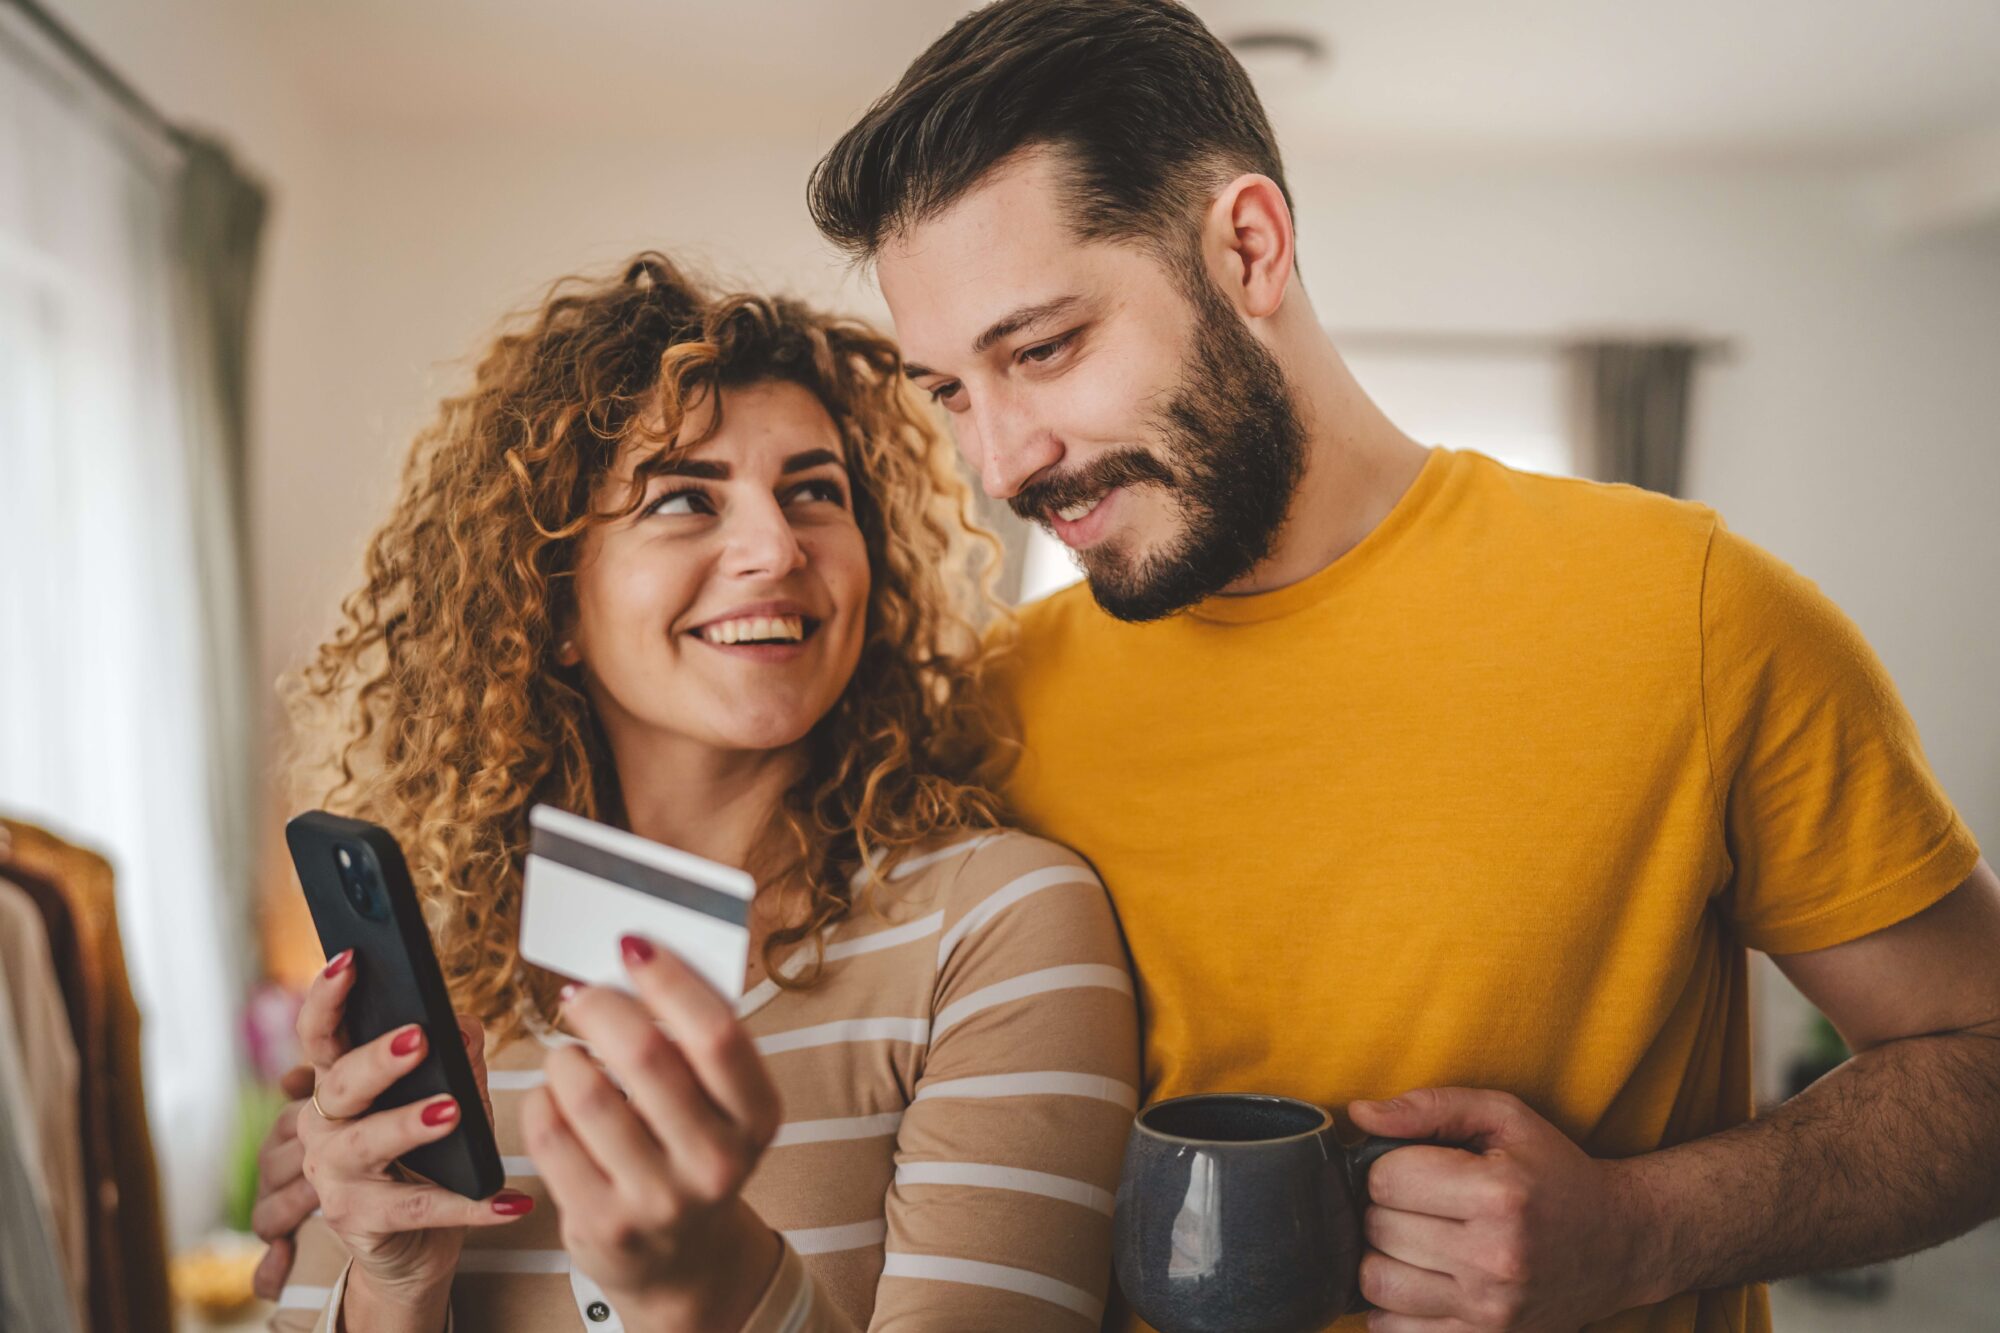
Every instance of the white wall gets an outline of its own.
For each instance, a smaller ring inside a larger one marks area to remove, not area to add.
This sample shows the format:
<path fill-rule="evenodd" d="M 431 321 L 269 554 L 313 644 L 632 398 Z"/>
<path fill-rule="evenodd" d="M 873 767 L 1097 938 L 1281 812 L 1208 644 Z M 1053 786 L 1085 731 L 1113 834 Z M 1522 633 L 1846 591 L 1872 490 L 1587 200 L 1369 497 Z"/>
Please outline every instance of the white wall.
<path fill-rule="evenodd" d="M 288 334 L 318 370 L 314 411 L 264 442 L 265 477 L 260 518 L 264 531 L 266 660 L 273 674 L 310 650 L 356 571 L 360 545 L 385 512 L 407 443 L 445 395 L 469 384 L 472 361 L 504 314 L 538 298 L 552 280 L 569 272 L 605 272 L 641 248 L 660 248 L 732 284 L 792 293 L 824 303 L 866 308 L 875 299 L 826 252 L 804 212 L 804 182 L 814 151 L 721 143 L 677 144 L 661 136 L 609 140 L 415 131 L 350 131 L 335 144 L 326 301 Z"/>

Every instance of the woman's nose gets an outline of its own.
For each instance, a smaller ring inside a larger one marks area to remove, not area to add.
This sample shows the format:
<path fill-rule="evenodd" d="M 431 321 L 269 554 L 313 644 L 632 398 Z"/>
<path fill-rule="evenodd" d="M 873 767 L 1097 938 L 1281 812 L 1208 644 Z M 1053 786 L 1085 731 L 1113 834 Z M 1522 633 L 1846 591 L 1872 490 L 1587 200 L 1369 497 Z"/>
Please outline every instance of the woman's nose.
<path fill-rule="evenodd" d="M 806 563 L 806 554 L 784 510 L 775 500 L 770 502 L 736 507 L 731 513 L 725 532 L 724 569 L 732 575 L 779 577 L 795 571 Z"/>

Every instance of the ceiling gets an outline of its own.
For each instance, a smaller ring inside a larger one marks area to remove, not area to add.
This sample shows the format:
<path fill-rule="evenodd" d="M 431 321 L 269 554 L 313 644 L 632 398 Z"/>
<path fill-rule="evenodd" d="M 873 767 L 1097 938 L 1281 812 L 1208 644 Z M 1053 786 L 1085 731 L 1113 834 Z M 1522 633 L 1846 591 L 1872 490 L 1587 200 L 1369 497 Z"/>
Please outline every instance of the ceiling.
<path fill-rule="evenodd" d="M 1606 154 L 1880 163 L 2000 124 L 2000 0 L 1688 0 L 1646 5 L 1599 0 L 1196 0 L 1195 7 L 1222 36 L 1255 29 L 1303 27 L 1331 49 L 1318 69 L 1258 71 L 1283 138 L 1358 152 Z M 965 7 L 960 0 L 524 0 L 241 0 L 240 21 L 258 28 L 325 117 L 398 129 L 478 125 L 567 133 L 650 135 L 669 119 L 716 140 L 785 133 L 825 144 Z"/>

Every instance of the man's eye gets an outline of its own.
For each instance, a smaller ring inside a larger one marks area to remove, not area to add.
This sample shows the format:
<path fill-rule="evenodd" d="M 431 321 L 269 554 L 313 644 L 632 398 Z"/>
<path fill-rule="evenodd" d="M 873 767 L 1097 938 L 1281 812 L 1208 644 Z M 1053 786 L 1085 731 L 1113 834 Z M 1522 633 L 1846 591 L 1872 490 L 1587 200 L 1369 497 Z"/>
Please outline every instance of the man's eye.
<path fill-rule="evenodd" d="M 712 508 L 706 494 L 698 489 L 685 489 L 668 493 L 655 502 L 648 510 L 650 514 L 668 516 L 712 513 Z"/>
<path fill-rule="evenodd" d="M 929 396 L 934 403 L 943 404 L 951 397 L 956 394 L 961 386 L 959 382 L 951 381 L 938 386 L 928 391 Z"/>
<path fill-rule="evenodd" d="M 1075 337 L 1075 332 L 1070 332 L 1060 337 L 1025 349 L 1019 354 L 1019 358 L 1024 362 L 1040 363 L 1048 361 L 1065 349 Z"/>

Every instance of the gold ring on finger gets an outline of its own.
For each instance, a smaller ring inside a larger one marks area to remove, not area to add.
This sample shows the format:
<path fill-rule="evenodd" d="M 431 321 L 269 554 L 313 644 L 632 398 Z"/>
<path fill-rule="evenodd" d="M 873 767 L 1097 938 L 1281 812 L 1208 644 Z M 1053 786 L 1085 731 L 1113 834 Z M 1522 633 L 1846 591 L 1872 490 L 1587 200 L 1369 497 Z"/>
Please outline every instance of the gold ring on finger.
<path fill-rule="evenodd" d="M 318 1100 L 317 1094 L 318 1090 L 316 1085 L 310 1097 L 311 1104 L 316 1113 L 325 1121 L 329 1123 L 337 1123 L 351 1119 L 354 1117 L 335 1117 L 325 1111 Z"/>

